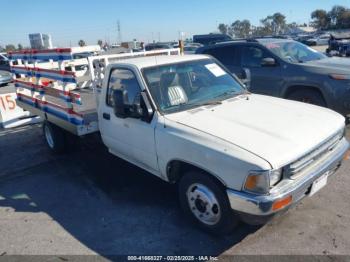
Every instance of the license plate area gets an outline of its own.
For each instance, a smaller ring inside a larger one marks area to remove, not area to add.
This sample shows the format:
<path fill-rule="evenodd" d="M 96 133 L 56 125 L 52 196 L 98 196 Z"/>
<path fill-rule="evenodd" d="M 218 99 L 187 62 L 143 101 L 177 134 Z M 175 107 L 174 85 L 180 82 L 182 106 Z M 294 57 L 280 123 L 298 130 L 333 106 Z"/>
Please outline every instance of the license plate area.
<path fill-rule="evenodd" d="M 313 182 L 309 195 L 310 197 L 312 196 L 320 190 L 327 185 L 328 177 L 330 172 L 327 172 Z"/>

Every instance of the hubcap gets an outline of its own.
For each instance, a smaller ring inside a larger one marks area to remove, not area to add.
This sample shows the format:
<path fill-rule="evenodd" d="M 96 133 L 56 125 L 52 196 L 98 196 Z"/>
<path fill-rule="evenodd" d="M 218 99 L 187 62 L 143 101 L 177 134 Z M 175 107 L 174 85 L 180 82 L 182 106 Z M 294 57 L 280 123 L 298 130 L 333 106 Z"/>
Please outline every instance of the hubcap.
<path fill-rule="evenodd" d="M 54 148 L 54 144 L 51 132 L 48 126 L 46 124 L 45 127 L 45 137 L 48 144 L 50 148 Z"/>
<path fill-rule="evenodd" d="M 221 216 L 221 212 L 219 204 L 213 192 L 207 187 L 201 184 L 196 183 L 190 186 L 187 191 L 187 197 L 190 209 L 197 219 L 203 223 L 209 225 L 214 225 L 219 222 Z"/>

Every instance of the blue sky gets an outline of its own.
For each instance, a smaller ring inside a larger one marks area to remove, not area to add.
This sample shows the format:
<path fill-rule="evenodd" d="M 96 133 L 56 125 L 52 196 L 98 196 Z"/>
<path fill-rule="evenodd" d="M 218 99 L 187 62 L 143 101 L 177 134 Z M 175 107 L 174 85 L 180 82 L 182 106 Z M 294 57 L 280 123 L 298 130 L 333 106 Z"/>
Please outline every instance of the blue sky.
<path fill-rule="evenodd" d="M 350 7 L 350 0 L 247 0 L 243 1 L 227 0 L 177 0 L 173 1 L 167 0 L 113 0 L 94 1 L 88 0 L 0 0 L 0 46 L 8 43 L 29 45 L 28 34 L 38 32 L 51 34 L 54 46 L 76 46 L 79 39 L 83 39 L 89 44 L 96 44 L 98 39 L 107 40 L 117 42 L 117 20 L 120 20 L 122 40 L 130 40 L 134 38 L 147 42 L 153 39 L 165 41 L 178 39 L 179 31 L 185 32 L 189 36 L 199 33 L 207 33 L 215 31 L 218 23 L 230 23 L 237 19 L 248 19 L 255 25 L 259 24 L 260 19 L 276 12 L 280 12 L 286 15 L 288 22 L 304 23 L 310 21 L 310 13 L 317 8 L 329 10 L 333 5 L 342 5 Z"/>

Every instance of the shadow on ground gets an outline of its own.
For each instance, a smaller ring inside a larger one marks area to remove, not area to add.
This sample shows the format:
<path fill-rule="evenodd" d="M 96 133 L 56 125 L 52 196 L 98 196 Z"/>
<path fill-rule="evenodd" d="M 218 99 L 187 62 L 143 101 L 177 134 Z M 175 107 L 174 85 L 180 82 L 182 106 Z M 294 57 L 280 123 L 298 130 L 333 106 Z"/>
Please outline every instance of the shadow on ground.
<path fill-rule="evenodd" d="M 49 157 L 48 161 L 16 173 L 19 177 L 12 178 L 8 176 L 0 182 L 0 205 L 12 208 L 17 212 L 43 212 L 47 214 L 82 244 L 97 253 L 104 256 L 123 254 L 178 255 L 219 255 L 239 242 L 248 235 L 254 232 L 259 228 L 241 224 L 231 236 L 219 237 L 210 236 L 198 230 L 184 218 L 178 205 L 175 186 L 167 184 L 144 171 L 124 161 L 109 154 L 96 138 L 82 141 L 78 150 L 67 155 L 56 158 Z M 27 157 L 36 158 L 35 154 Z"/>

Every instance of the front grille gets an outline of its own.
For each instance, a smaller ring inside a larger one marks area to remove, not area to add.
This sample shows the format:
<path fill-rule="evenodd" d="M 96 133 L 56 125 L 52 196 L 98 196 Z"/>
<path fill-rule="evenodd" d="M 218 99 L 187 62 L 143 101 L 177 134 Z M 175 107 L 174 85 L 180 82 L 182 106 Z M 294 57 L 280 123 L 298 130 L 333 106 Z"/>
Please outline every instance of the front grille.
<path fill-rule="evenodd" d="M 285 174 L 292 179 L 298 177 L 300 173 L 301 174 L 303 170 L 312 164 L 314 164 L 330 151 L 334 149 L 339 142 L 343 137 L 343 131 L 340 131 L 319 146 L 315 149 L 305 155 L 292 163 L 285 168 Z"/>

